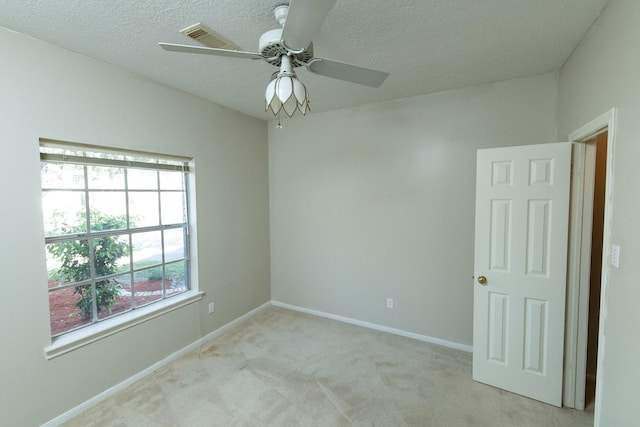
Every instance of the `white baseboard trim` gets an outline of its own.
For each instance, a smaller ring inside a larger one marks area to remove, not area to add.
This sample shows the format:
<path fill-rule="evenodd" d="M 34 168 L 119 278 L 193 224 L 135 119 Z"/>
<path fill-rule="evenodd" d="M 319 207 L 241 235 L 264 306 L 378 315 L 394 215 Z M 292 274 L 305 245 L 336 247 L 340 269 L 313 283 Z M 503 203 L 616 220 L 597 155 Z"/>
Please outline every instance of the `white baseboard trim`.
<path fill-rule="evenodd" d="M 272 300 L 271 304 L 275 306 L 309 314 L 359 326 L 375 330 L 393 334 L 426 342 L 439 345 L 446 347 L 471 353 L 473 352 L 472 346 L 462 344 L 450 341 L 428 336 L 405 331 L 364 321 L 345 317 L 324 312 L 288 304 Z"/>
<path fill-rule="evenodd" d="M 56 427 L 70 420 L 76 416 L 136 382 L 187 353 L 196 349 L 203 344 L 219 336 L 272 305 L 269 301 L 217 329 L 143 370 L 108 389 L 45 423 L 40 427 Z"/>

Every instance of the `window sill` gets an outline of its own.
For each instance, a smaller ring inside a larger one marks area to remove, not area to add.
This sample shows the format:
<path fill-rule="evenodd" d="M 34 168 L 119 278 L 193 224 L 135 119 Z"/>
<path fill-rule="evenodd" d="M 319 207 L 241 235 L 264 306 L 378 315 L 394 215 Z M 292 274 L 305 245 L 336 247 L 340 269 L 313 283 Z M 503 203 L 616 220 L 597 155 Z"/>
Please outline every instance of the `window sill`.
<path fill-rule="evenodd" d="M 48 360 L 52 359 L 92 343 L 116 333 L 187 305 L 200 300 L 204 297 L 204 292 L 192 291 L 188 291 L 181 295 L 170 298 L 132 311 L 81 329 L 57 337 L 52 340 L 52 344 L 44 349 L 45 355 Z"/>

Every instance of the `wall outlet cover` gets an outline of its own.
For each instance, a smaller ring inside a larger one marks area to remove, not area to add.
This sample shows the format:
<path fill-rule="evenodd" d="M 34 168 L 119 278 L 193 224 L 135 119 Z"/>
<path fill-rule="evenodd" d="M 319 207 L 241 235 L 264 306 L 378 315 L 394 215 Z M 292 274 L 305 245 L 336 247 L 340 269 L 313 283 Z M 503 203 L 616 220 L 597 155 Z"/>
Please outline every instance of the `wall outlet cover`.
<path fill-rule="evenodd" d="M 620 252 L 620 247 L 621 246 L 613 244 L 611 250 L 611 263 L 613 267 L 619 268 Z"/>

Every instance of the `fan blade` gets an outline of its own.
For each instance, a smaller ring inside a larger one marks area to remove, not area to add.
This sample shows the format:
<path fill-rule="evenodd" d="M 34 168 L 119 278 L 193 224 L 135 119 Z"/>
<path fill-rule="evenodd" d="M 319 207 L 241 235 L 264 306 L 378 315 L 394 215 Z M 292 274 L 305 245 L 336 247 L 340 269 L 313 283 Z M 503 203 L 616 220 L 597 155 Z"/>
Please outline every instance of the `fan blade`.
<path fill-rule="evenodd" d="M 257 53 L 242 51 L 230 50 L 214 48 L 196 46 L 166 43 L 160 42 L 159 46 L 167 51 L 201 54 L 231 57 L 251 59 L 262 59 L 261 55 Z"/>
<path fill-rule="evenodd" d="M 282 40 L 285 46 L 292 50 L 302 51 L 308 47 L 311 42 L 314 35 L 318 30 L 324 21 L 330 10 L 334 5 L 337 0 L 291 0 L 282 34 Z"/>
<path fill-rule="evenodd" d="M 389 73 L 379 71 L 331 60 L 319 58 L 313 58 L 307 65 L 308 70 L 316 74 L 358 84 L 377 88 L 383 84 Z"/>

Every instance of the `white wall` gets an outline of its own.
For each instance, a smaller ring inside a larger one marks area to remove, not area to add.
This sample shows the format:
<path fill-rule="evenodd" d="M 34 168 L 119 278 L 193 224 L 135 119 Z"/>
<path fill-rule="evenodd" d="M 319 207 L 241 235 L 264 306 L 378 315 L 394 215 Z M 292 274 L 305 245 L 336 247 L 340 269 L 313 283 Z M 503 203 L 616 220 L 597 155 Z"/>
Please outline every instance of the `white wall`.
<path fill-rule="evenodd" d="M 58 48 L 0 29 L 0 129 L 2 201 L 0 205 L 0 390 L 0 423 L 4 426 L 31 426 L 43 423 L 138 372 L 270 299 L 269 266 L 267 135 L 265 123 Z M 207 293 L 204 300 L 172 312 L 50 361 L 45 360 L 43 348 L 50 343 L 44 241 L 41 210 L 38 141 L 40 137 L 195 157 L 196 166 L 197 232 L 199 263 L 199 288 Z M 211 298 L 216 298 L 216 314 L 208 316 L 205 306 Z"/>
<path fill-rule="evenodd" d="M 466 345 L 472 345 L 474 211 L 476 150 L 482 148 L 552 142 L 556 140 L 557 74 L 546 75 L 486 85 L 351 109 L 338 110 L 285 121 L 283 130 L 269 124 L 269 166 L 271 221 L 271 280 L 273 300 L 383 325 Z M 386 297 L 395 298 L 395 309 L 386 309 Z"/>
<path fill-rule="evenodd" d="M 640 199 L 638 189 L 640 181 L 640 84 L 640 3 L 636 0 L 613 0 L 593 26 L 560 72 L 559 113 L 560 136 L 565 137 L 570 133 L 613 107 L 617 107 L 618 117 L 614 151 L 614 178 L 612 242 L 621 246 L 620 267 L 611 269 L 610 281 L 604 292 L 604 341 L 599 342 L 604 349 L 602 387 L 598 426 L 636 426 L 640 417 L 638 402 L 640 375 L 638 325 L 640 321 L 640 225 Z"/>

